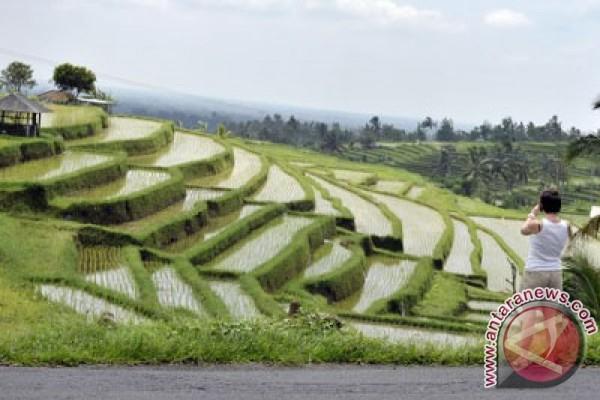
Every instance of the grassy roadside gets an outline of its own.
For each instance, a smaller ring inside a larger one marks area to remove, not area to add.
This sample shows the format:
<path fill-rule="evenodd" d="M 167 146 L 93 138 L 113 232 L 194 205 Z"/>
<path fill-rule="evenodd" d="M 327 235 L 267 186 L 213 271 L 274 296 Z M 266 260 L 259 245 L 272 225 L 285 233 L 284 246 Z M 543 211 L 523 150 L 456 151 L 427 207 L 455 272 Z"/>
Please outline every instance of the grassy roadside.
<path fill-rule="evenodd" d="M 273 320 L 236 323 L 232 322 L 181 320 L 170 323 L 152 323 L 147 325 L 106 327 L 98 324 L 64 320 L 34 324 L 30 330 L 14 335 L 7 332 L 0 333 L 0 364 L 36 365 L 123 364 L 196 363 L 240 363 L 257 362 L 289 365 L 312 363 L 442 364 L 453 365 L 477 364 L 481 358 L 481 349 L 476 346 L 466 348 L 420 347 L 387 343 L 380 340 L 367 339 L 345 328 L 338 330 L 330 320 L 308 317 L 291 320 Z"/>
<path fill-rule="evenodd" d="M 137 326 L 105 326 L 69 318 L 52 321 L 47 320 L 33 324 L 30 329 L 11 333 L 4 330 L 0 335 L 0 364 L 37 366 L 44 365 L 69 365 L 100 364 L 121 365 L 179 363 L 195 364 L 202 363 L 263 363 L 285 365 L 294 365 L 314 363 L 337 363 L 418 365 L 482 365 L 483 351 L 481 346 L 475 345 L 464 347 L 438 346 L 418 346 L 407 344 L 394 344 L 375 339 L 368 339 L 345 327 L 337 329 L 331 320 L 316 317 L 309 315 L 301 318 L 244 322 L 231 322 L 182 319 L 167 323 L 153 323 Z M 586 364 L 599 365 L 600 338 L 596 335 L 589 342 Z"/>

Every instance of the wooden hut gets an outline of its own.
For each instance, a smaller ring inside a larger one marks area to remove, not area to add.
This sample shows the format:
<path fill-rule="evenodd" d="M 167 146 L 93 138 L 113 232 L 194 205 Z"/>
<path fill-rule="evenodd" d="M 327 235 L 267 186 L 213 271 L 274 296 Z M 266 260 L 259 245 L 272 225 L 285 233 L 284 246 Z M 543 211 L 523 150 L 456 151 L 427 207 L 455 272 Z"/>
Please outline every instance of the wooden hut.
<path fill-rule="evenodd" d="M 37 99 L 43 102 L 57 104 L 68 104 L 72 102 L 75 98 L 73 94 L 68 91 L 62 90 L 51 90 L 37 95 Z"/>
<path fill-rule="evenodd" d="M 37 102 L 29 99 L 22 95 L 17 93 L 13 93 L 0 99 L 0 133 L 15 135 L 32 137 L 39 136 L 41 124 L 41 117 L 43 113 L 47 113 L 52 111 Z"/>

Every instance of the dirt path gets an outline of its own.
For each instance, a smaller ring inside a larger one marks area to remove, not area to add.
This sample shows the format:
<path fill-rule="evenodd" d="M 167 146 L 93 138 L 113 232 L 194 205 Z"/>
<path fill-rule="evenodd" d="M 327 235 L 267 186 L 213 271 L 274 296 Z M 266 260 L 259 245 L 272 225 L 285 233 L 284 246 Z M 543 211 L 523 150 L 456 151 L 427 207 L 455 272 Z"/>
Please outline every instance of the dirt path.
<path fill-rule="evenodd" d="M 165 367 L 91 367 L 69 368 L 24 368 L 0 367 L 0 399 L 117 399 L 124 400 L 141 399 L 145 400 L 164 399 L 242 399 L 247 400 L 270 399 L 284 400 L 307 399 L 349 400 L 358 399 L 458 399 L 462 400 L 477 399 L 556 399 L 595 398 L 600 390 L 600 368 L 581 369 L 570 381 L 556 388 L 535 391 L 499 390 L 483 391 L 481 367 L 434 367 L 326 366 L 295 368 L 251 366 Z"/>

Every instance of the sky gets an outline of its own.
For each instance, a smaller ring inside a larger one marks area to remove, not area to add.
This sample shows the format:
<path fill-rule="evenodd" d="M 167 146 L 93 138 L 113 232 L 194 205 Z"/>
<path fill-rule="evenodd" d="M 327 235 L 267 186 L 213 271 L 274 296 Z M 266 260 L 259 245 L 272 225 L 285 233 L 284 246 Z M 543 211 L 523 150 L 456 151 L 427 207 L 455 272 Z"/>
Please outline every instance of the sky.
<path fill-rule="evenodd" d="M 85 65 L 97 72 L 99 86 L 126 81 L 210 97 L 344 111 L 420 118 L 429 115 L 437 119 L 447 116 L 463 123 L 497 122 L 504 117 L 543 123 L 556 113 L 568 128 L 572 125 L 588 130 L 600 128 L 600 113 L 591 111 L 591 104 L 600 91 L 600 0 L 529 0 L 525 1 L 465 0 L 29 0 L 2 0 L 0 19 L 0 67 L 15 59 L 33 64 L 38 81 L 47 81 L 51 75 L 52 62 L 69 62 Z"/>

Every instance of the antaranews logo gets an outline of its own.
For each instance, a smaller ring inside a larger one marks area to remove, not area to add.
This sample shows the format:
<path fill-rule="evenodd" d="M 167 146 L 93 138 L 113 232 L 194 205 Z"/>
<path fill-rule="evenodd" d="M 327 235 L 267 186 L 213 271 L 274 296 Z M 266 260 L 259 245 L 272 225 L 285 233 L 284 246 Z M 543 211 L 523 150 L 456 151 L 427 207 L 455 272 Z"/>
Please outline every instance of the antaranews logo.
<path fill-rule="evenodd" d="M 584 358 L 586 346 L 586 337 L 598 333 L 598 327 L 589 310 L 578 300 L 571 300 L 568 293 L 558 289 L 538 287 L 534 289 L 528 289 L 516 293 L 499 306 L 495 312 L 491 312 L 486 332 L 484 385 L 486 388 L 501 387 L 535 388 L 555 386 L 567 380 L 574 374 Z"/>

